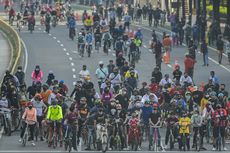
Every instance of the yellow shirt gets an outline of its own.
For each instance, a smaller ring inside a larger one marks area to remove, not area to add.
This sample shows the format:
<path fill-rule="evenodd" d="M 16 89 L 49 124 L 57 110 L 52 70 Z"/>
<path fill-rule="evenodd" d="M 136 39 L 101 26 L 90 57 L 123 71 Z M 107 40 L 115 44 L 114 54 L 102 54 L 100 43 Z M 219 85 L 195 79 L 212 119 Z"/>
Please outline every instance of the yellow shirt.
<path fill-rule="evenodd" d="M 93 19 L 86 19 L 84 23 L 86 26 L 92 26 L 93 21 L 91 20 Z"/>
<path fill-rule="evenodd" d="M 182 134 L 182 133 L 189 134 L 190 133 L 189 128 L 190 123 L 191 125 L 191 119 L 188 117 L 184 117 L 186 118 L 180 118 L 179 121 L 179 127 L 180 125 L 179 133 Z"/>
<path fill-rule="evenodd" d="M 53 106 L 49 106 L 47 114 L 47 117 L 45 117 L 49 120 L 54 121 L 58 121 L 63 119 L 62 108 L 61 106 L 57 105 L 55 109 Z"/>
<path fill-rule="evenodd" d="M 208 102 L 208 99 L 204 98 L 202 98 L 201 101 L 200 106 L 202 112 Z"/>
<path fill-rule="evenodd" d="M 125 75 L 125 77 L 126 79 L 130 77 L 130 71 L 128 70 Z M 138 78 L 138 74 L 136 72 L 134 75 L 135 78 Z"/>

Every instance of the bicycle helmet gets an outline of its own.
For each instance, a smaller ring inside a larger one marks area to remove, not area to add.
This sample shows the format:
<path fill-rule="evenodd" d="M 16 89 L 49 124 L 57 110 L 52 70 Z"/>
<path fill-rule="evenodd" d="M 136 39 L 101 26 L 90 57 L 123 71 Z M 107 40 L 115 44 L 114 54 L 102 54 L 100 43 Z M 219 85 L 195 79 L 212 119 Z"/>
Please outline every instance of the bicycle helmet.
<path fill-rule="evenodd" d="M 218 96 L 218 98 L 223 98 L 224 96 L 224 94 L 223 93 L 219 93 Z"/>
<path fill-rule="evenodd" d="M 29 106 L 33 106 L 33 103 L 32 102 L 28 102 L 27 104 L 28 108 Z"/>
<path fill-rule="evenodd" d="M 39 93 L 35 94 L 34 98 L 38 98 L 40 101 L 42 98 L 41 94 L 37 94 Z"/>

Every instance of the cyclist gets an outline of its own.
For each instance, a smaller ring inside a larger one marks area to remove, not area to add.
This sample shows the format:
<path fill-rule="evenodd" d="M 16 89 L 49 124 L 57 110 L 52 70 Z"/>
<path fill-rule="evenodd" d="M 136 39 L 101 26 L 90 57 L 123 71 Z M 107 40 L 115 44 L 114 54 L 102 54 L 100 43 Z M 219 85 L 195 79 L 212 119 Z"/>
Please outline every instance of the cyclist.
<path fill-rule="evenodd" d="M 46 26 L 45 30 L 48 34 L 50 29 L 51 16 L 49 12 L 47 12 L 45 16 L 45 28 Z"/>
<path fill-rule="evenodd" d="M 93 26 L 93 21 L 91 17 L 89 15 L 86 20 L 85 18 L 84 24 L 85 28 L 87 31 L 91 31 L 91 27 Z"/>
<path fill-rule="evenodd" d="M 104 67 L 104 65 L 103 61 L 100 61 L 99 64 L 99 69 L 98 67 L 95 73 L 97 77 L 98 81 L 98 85 L 100 90 L 101 95 L 102 93 L 102 91 L 101 86 L 103 82 L 105 82 L 106 79 L 108 75 L 108 71 L 107 67 Z"/>
<path fill-rule="evenodd" d="M 95 46 L 96 48 L 97 43 L 98 41 L 101 47 L 101 42 L 102 34 L 99 27 L 97 27 L 95 33 L 94 32 Z"/>
<path fill-rule="evenodd" d="M 42 122 L 44 118 L 44 113 L 48 112 L 47 111 L 47 106 L 43 103 L 41 94 L 36 94 L 32 100 L 31 98 L 31 103 L 32 101 L 33 105 L 37 112 L 37 120 L 39 129 L 40 139 L 42 142 L 43 140 L 43 131 Z"/>
<path fill-rule="evenodd" d="M 141 31 L 141 27 L 140 29 L 139 27 L 135 35 L 137 39 L 140 39 L 142 43 L 143 38 L 143 35 Z"/>
<path fill-rule="evenodd" d="M 172 132 L 174 139 L 173 141 L 174 143 L 177 138 L 178 134 L 178 129 L 176 125 L 177 125 L 178 121 L 178 119 L 174 111 L 171 111 L 167 117 L 165 122 L 166 126 L 166 130 L 165 143 L 165 149 L 169 148 L 168 147 L 168 144 L 170 132 L 171 129 L 172 131 Z"/>
<path fill-rule="evenodd" d="M 140 132 L 138 126 L 140 121 L 139 120 L 136 113 L 134 112 L 133 111 L 131 119 L 128 121 L 129 128 L 128 133 L 128 147 L 130 151 L 131 149 L 131 145 L 130 147 L 134 134 L 135 130 L 137 130 L 137 135 L 139 136 L 138 139 L 138 144 L 140 140 Z M 139 146 L 138 149 L 139 150 L 141 150 Z"/>
<path fill-rule="evenodd" d="M 202 121 L 202 117 L 199 112 L 199 110 L 195 110 L 197 111 L 194 111 L 194 113 L 191 118 L 191 122 L 193 129 L 194 134 L 193 137 L 193 143 L 192 148 L 195 148 L 195 142 L 196 142 L 197 145 L 199 145 L 197 144 L 201 145 L 200 142 L 197 142 L 195 141 L 197 141 L 197 137 L 198 133 L 199 132 L 201 136 L 201 129 Z"/>
<path fill-rule="evenodd" d="M 43 73 L 42 70 L 41 70 L 39 65 L 36 65 L 35 68 L 34 72 L 33 70 L 31 76 L 32 80 L 34 83 L 38 82 L 42 82 L 43 77 Z"/>
<path fill-rule="evenodd" d="M 72 36 L 72 32 L 74 37 L 75 35 L 76 22 L 73 12 L 70 17 L 68 22 L 69 32 L 69 37 L 71 40 Z"/>
<path fill-rule="evenodd" d="M 223 142 L 221 142 L 225 151 L 228 149 L 225 146 L 225 135 L 226 121 L 227 113 L 226 109 L 222 108 L 221 104 L 217 104 L 216 106 L 216 110 L 212 113 L 212 121 L 214 122 L 213 131 L 213 138 L 214 136 L 213 145 L 213 149 L 211 149 L 215 151 L 217 146 L 217 140 L 220 134 L 221 138 L 219 141 L 223 140 L 221 141 Z"/>
<path fill-rule="evenodd" d="M 11 19 L 13 21 L 16 14 L 15 15 L 15 11 L 13 7 L 11 7 L 11 9 L 9 11 L 9 22 L 11 25 Z"/>
<path fill-rule="evenodd" d="M 60 137 L 59 136 L 60 142 L 60 146 L 61 148 L 63 144 L 62 143 L 63 135 L 62 131 L 62 127 L 61 122 L 63 118 L 62 108 L 56 103 L 58 103 L 56 99 L 52 99 L 51 104 L 52 105 L 48 107 L 48 110 L 46 118 L 49 124 L 49 132 L 48 143 L 48 147 L 51 147 L 52 143 L 52 137 L 54 130 L 53 132 L 54 126 L 54 122 L 56 122 L 57 133 L 58 133 Z"/>
<path fill-rule="evenodd" d="M 99 109 L 95 116 L 94 122 L 94 126 L 96 130 L 96 139 L 97 141 L 100 140 L 100 132 L 101 126 L 105 125 L 106 126 L 108 125 L 108 121 L 107 116 L 104 109 L 103 108 L 99 108 Z"/>
<path fill-rule="evenodd" d="M 137 50 L 137 47 L 134 39 L 132 36 L 131 41 L 129 48 L 130 47 L 128 56 L 129 60 L 130 62 L 131 60 L 133 57 L 133 55 L 134 57 Z"/>
<path fill-rule="evenodd" d="M 79 116 L 78 123 L 78 127 L 77 140 L 77 144 L 81 143 L 80 142 L 80 138 L 82 130 L 87 118 L 89 117 L 89 114 L 90 110 L 87 104 L 87 99 L 84 97 L 83 96 L 80 100 L 80 105 L 78 107 L 78 118 Z"/>
<path fill-rule="evenodd" d="M 88 31 L 85 37 L 86 46 L 86 50 L 89 46 L 91 51 L 92 49 L 93 37 L 91 32 L 89 31 Z M 88 57 L 90 57 L 90 53 L 88 53 Z"/>
<path fill-rule="evenodd" d="M 27 106 L 29 107 L 27 108 L 26 108 L 23 114 L 22 119 L 25 120 L 24 124 L 23 124 L 20 136 L 19 142 L 22 142 L 22 139 L 24 135 L 26 128 L 27 124 L 28 124 L 30 131 L 30 137 L 31 143 L 34 147 L 35 146 L 34 139 L 34 131 L 37 120 L 37 112 L 35 108 L 33 106 L 32 102 L 29 102 Z"/>
<path fill-rule="evenodd" d="M 188 116 L 187 112 L 182 112 L 182 117 L 179 118 L 179 135 L 178 139 L 179 145 L 179 149 L 182 150 L 182 146 L 183 144 L 181 143 L 185 143 L 184 146 L 187 145 L 187 150 L 190 150 L 190 130 L 191 120 Z M 183 138 L 184 136 L 186 140 L 184 141 L 183 142 Z"/>
<path fill-rule="evenodd" d="M 84 55 L 85 41 L 85 37 L 82 33 L 81 31 L 78 35 L 78 41 L 77 39 L 78 43 L 78 48 L 79 54 L 81 54 L 79 49 L 82 48 L 83 50 L 83 57 Z"/>
<path fill-rule="evenodd" d="M 76 132 L 77 126 L 77 119 L 78 115 L 77 112 L 74 111 L 75 108 L 74 107 L 70 107 L 69 110 L 70 111 L 66 114 L 64 123 L 65 125 L 69 125 L 70 130 L 72 134 L 72 143 L 73 149 L 77 151 L 76 140 L 76 136 L 77 130 Z M 69 131 L 68 136 L 70 135 L 70 133 Z"/>
<path fill-rule="evenodd" d="M 111 45 L 111 43 L 112 37 L 110 33 L 108 32 L 110 31 L 107 31 L 103 34 L 102 39 L 104 42 L 104 48 L 103 49 L 105 53 L 106 49 L 107 44 L 109 49 Z"/>
<path fill-rule="evenodd" d="M 35 23 L 35 19 L 34 14 L 31 14 L 29 18 L 28 19 L 28 30 L 32 30 L 30 29 L 31 27 L 33 31 L 34 29 Z"/>
<path fill-rule="evenodd" d="M 88 66 L 84 65 L 83 64 L 82 69 L 79 73 L 79 77 L 82 82 L 84 81 L 85 77 L 90 77 L 90 73 L 88 69 L 87 71 L 87 67 Z"/>
<path fill-rule="evenodd" d="M 150 129 L 150 139 L 149 146 L 149 150 L 151 150 L 151 146 L 153 145 L 153 137 L 155 133 L 155 131 L 157 132 L 158 140 L 158 146 L 161 150 L 162 149 L 161 142 L 161 138 L 159 128 L 160 130 L 159 126 L 161 125 L 161 114 L 158 108 L 156 107 L 154 107 L 151 114 L 150 115 L 149 119 Z"/>

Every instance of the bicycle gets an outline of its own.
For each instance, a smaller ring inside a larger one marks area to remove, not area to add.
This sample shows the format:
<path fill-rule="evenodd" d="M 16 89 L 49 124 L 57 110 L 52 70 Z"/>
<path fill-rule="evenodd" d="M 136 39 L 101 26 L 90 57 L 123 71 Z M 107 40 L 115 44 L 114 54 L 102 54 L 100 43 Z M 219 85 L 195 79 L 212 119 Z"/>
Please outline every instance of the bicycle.
<path fill-rule="evenodd" d="M 28 140 L 29 130 L 28 132 L 29 126 L 29 124 L 27 123 L 25 123 L 26 125 L 25 131 L 23 136 L 22 139 L 22 145 L 25 147 Z M 32 122 L 34 122 L 33 120 Z M 30 121 L 29 120 L 29 122 L 30 122 Z"/>
<path fill-rule="evenodd" d="M 132 131 L 128 133 L 132 134 L 131 135 L 131 139 L 130 137 L 131 141 L 131 148 L 133 151 L 137 151 L 139 143 L 139 130 L 137 126 L 135 127 L 131 127 L 128 129 Z"/>
<path fill-rule="evenodd" d="M 107 129 L 105 125 L 106 124 L 98 124 L 97 126 L 97 130 L 100 130 L 96 133 L 99 133 L 99 137 L 98 135 L 99 139 L 97 141 L 97 148 L 98 150 L 102 150 L 103 153 L 105 153 L 107 151 L 108 147 L 108 136 Z"/>
<path fill-rule="evenodd" d="M 198 132 L 196 138 L 195 144 L 193 145 L 195 145 L 195 149 L 196 151 L 200 151 L 201 145 L 200 147 L 201 143 L 200 132 L 200 127 L 198 127 Z"/>
<path fill-rule="evenodd" d="M 186 151 L 186 132 L 185 132 L 187 128 L 187 126 L 183 127 L 181 127 L 182 129 L 182 134 L 181 138 L 182 142 L 181 140 L 182 144 L 181 146 L 182 148 L 179 149 L 182 150 L 183 147 L 183 152 L 184 151 Z"/>
<path fill-rule="evenodd" d="M 96 49 L 97 51 L 98 52 L 99 52 L 100 46 L 100 41 L 96 41 L 95 51 Z"/>
<path fill-rule="evenodd" d="M 39 125 L 38 124 L 40 123 L 37 123 L 35 127 L 34 136 L 35 134 L 35 141 L 38 141 L 39 131 Z"/>
<path fill-rule="evenodd" d="M 53 133 L 52 140 L 51 140 L 54 150 L 57 146 L 58 140 L 58 134 L 57 121 L 53 121 Z"/>
<path fill-rule="evenodd" d="M 115 150 L 117 150 L 121 151 L 121 139 L 119 133 L 119 129 L 120 129 L 119 125 L 120 119 L 115 119 L 115 124 L 114 129 L 116 132 L 114 139 L 114 144 L 113 142 L 114 145 L 112 146 L 115 146 Z"/>
<path fill-rule="evenodd" d="M 0 114 L 4 115 L 2 116 L 3 118 L 3 123 L 5 135 L 6 134 L 9 136 L 11 136 L 12 128 L 11 114 L 11 110 L 10 110 L 6 108 L 5 109 L 3 108 L 0 109 Z"/>
<path fill-rule="evenodd" d="M 90 57 L 92 48 L 92 43 L 90 43 L 86 45 L 86 49 L 88 54 L 88 57 Z"/>
<path fill-rule="evenodd" d="M 169 142 L 170 146 L 170 149 L 171 151 L 174 147 L 174 143 L 176 143 L 174 141 L 173 128 L 174 127 L 170 128 Z"/>
<path fill-rule="evenodd" d="M 72 131 L 69 124 L 68 126 L 67 124 L 65 134 L 64 144 L 66 152 L 68 150 L 70 152 L 71 152 L 72 146 Z"/>
<path fill-rule="evenodd" d="M 84 44 L 79 44 L 79 51 L 80 57 L 84 57 Z"/>
<path fill-rule="evenodd" d="M 52 26 L 55 27 L 56 27 L 57 23 L 57 19 L 56 16 L 53 16 L 52 21 Z"/>
<path fill-rule="evenodd" d="M 216 142 L 217 150 L 220 151 L 221 151 L 221 141 L 222 139 L 220 130 L 220 126 L 218 126 L 218 136 Z"/>
<path fill-rule="evenodd" d="M 22 109 L 12 108 L 11 111 L 11 115 L 12 127 L 13 127 L 15 128 L 11 131 L 15 131 L 20 127 L 22 119 Z"/>
<path fill-rule="evenodd" d="M 159 151 L 158 142 L 158 128 L 162 127 L 160 126 L 154 126 L 150 125 L 153 129 L 154 127 L 153 137 L 153 141 L 151 142 L 155 144 L 154 145 L 153 147 L 155 148 L 153 150 L 157 152 Z M 150 145 L 152 145 L 154 144 L 151 144 L 150 143 L 149 150 L 150 148 L 150 151 L 152 146 Z M 163 148 L 162 149 L 164 148 L 161 146 L 159 146 Z"/>

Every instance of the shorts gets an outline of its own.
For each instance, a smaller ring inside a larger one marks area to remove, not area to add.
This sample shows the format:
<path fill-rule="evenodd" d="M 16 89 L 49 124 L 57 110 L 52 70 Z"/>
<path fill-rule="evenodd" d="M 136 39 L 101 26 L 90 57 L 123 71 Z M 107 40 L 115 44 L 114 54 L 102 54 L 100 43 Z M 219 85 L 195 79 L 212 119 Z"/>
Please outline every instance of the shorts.
<path fill-rule="evenodd" d="M 62 126 L 61 122 L 56 122 L 56 125 L 57 129 L 60 129 Z M 54 127 L 54 121 L 51 121 L 51 123 L 49 123 L 49 127 L 53 129 Z"/>
<path fill-rule="evenodd" d="M 45 118 L 42 116 L 37 116 L 37 121 L 39 125 L 40 128 L 42 125 L 42 120 Z"/>

